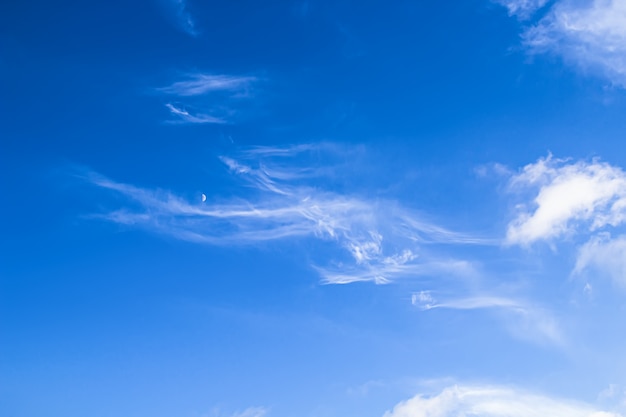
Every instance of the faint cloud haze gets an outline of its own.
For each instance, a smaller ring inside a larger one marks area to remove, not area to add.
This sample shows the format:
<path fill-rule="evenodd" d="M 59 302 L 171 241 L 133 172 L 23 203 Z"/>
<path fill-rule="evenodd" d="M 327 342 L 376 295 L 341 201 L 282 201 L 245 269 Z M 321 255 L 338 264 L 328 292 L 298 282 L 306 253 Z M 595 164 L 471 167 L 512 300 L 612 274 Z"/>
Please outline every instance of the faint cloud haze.
<path fill-rule="evenodd" d="M 622 88 L 626 88 L 626 2 L 619 0 L 595 0 L 589 1 L 557 0 L 550 5 L 547 12 L 536 21 L 526 26 L 521 35 L 523 44 L 531 54 L 546 53 L 561 57 L 565 62 L 586 73 L 597 75 Z M 512 1 L 497 1 L 506 7 L 511 15 L 515 15 L 524 20 L 529 19 L 534 12 L 549 2 L 542 0 L 510 0 Z"/>

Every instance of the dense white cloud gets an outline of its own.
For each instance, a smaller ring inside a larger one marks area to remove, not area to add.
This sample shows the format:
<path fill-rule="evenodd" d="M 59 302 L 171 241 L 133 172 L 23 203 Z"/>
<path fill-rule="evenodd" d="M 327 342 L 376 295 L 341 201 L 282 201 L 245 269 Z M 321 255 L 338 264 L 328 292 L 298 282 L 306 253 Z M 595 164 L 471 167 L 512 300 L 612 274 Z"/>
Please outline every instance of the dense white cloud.
<path fill-rule="evenodd" d="M 383 417 L 468 417 L 472 416 L 489 417 L 620 417 L 619 414 L 597 410 L 588 404 L 549 397 L 509 388 L 484 386 L 453 386 L 445 389 L 437 395 L 428 397 L 419 395 L 395 406 L 393 410 L 386 412 Z"/>
<path fill-rule="evenodd" d="M 626 225 L 626 174 L 621 168 L 596 160 L 574 162 L 570 160 L 556 159 L 549 156 L 524 167 L 523 171 L 511 178 L 510 189 L 520 192 L 530 191 L 532 202 L 518 205 L 516 218 L 511 221 L 508 227 L 506 239 L 507 244 L 529 245 L 541 240 L 555 244 L 560 240 L 568 240 L 572 242 L 580 242 L 581 238 L 587 241 L 578 248 L 577 260 L 572 272 L 575 275 L 584 275 L 598 277 L 607 276 L 619 285 L 626 288 L 626 235 L 620 235 Z M 589 295 L 592 291 L 592 285 L 588 282 L 583 289 Z M 618 237 L 610 237 L 613 232 Z"/>
<path fill-rule="evenodd" d="M 580 248 L 576 264 L 574 270 L 574 274 L 580 274 L 586 271 L 591 270 L 599 271 L 609 276 L 616 284 L 626 287 L 626 236 L 623 235 L 616 238 L 612 239 L 608 233 L 603 233 L 593 237 Z"/>
<path fill-rule="evenodd" d="M 196 201 L 190 202 L 168 191 L 147 189 L 117 182 L 93 173 L 87 174 L 87 179 L 96 186 L 123 194 L 133 203 L 127 207 L 98 216 L 120 224 L 132 225 L 167 234 L 180 239 L 217 245 L 242 245 L 289 238 L 313 238 L 319 242 L 343 249 L 332 253 L 334 257 L 315 267 L 325 283 L 348 283 L 358 281 L 370 281 L 382 283 L 401 277 L 433 274 L 462 275 L 473 271 L 470 263 L 448 257 L 423 256 L 422 246 L 432 244 L 493 244 L 490 241 L 451 231 L 423 220 L 416 214 L 392 201 L 372 200 L 357 196 L 344 195 L 323 189 L 324 177 L 333 167 L 310 169 L 306 158 L 314 148 L 316 155 L 333 147 L 296 146 L 283 148 L 255 148 L 242 152 L 237 158 L 221 157 L 222 162 L 236 178 L 245 182 L 246 187 L 241 188 L 242 195 L 221 203 Z M 302 156 L 306 160 L 294 161 Z"/>
<path fill-rule="evenodd" d="M 565 61 L 587 72 L 599 75 L 622 87 L 626 87 L 626 3 L 622 0 L 595 0 L 589 1 L 567 0 L 558 0 L 553 3 L 548 12 L 535 23 L 526 28 L 522 35 L 523 42 L 531 53 L 549 53 L 562 57 Z M 498 2 L 508 7 L 509 13 L 526 19 L 535 10 L 547 3 L 543 0 L 503 0 Z"/>
<path fill-rule="evenodd" d="M 589 162 L 583 161 L 575 162 L 547 157 L 526 166 L 521 173 L 512 177 L 511 184 L 513 189 L 529 189 L 536 192 L 533 203 L 519 206 L 517 217 L 509 224 L 506 239 L 509 244 L 518 244 L 527 245 L 539 240 L 549 240 L 572 234 L 582 230 L 589 232 L 608 226 L 618 226 L 626 221 L 626 174 L 619 168 L 596 160 Z"/>

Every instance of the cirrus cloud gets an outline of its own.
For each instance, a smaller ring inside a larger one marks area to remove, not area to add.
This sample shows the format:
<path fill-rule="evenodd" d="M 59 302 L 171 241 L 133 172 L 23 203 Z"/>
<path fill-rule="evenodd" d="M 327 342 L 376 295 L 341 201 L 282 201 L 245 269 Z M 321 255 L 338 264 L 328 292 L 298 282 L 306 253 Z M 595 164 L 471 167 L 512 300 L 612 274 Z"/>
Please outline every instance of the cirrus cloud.
<path fill-rule="evenodd" d="M 311 146 L 299 145 L 285 148 L 250 148 L 234 156 L 221 156 L 221 160 L 236 182 L 243 183 L 237 197 L 221 202 L 214 201 L 210 196 L 206 203 L 190 201 L 170 191 L 144 188 L 115 181 L 93 172 L 83 175 L 93 185 L 125 197 L 127 201 L 124 207 L 94 216 L 116 223 L 138 227 L 184 240 L 215 245 L 245 245 L 291 239 L 312 239 L 317 243 L 341 249 L 332 251 L 333 258 L 313 263 L 324 283 L 343 284 L 359 281 L 386 283 L 402 277 L 438 274 L 461 276 L 471 274 L 474 270 L 471 262 L 426 250 L 426 246 L 455 245 L 493 245 L 495 241 L 450 230 L 435 224 L 395 201 L 366 198 L 362 195 L 339 193 L 325 187 L 331 177 L 339 175 L 334 167 L 311 164 L 309 158 L 341 151 L 331 146 Z"/>

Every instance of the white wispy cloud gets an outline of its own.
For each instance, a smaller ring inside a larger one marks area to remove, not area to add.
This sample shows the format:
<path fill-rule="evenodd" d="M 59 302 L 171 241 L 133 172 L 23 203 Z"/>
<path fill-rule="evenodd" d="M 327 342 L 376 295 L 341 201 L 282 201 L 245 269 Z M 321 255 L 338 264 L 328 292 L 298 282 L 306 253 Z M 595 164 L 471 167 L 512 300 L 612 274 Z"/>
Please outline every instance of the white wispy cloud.
<path fill-rule="evenodd" d="M 548 53 L 562 57 L 564 61 L 586 72 L 601 76 L 616 85 L 626 88 L 626 2 L 619 0 L 594 0 L 588 1 L 566 0 L 557 0 L 549 8 L 548 12 L 535 23 L 527 27 L 522 34 L 522 41 L 531 54 Z M 503 0 L 498 2 L 507 6 L 509 13 L 525 19 L 536 10 L 548 2 L 542 0 Z"/>
<path fill-rule="evenodd" d="M 417 306 L 424 310 L 428 310 L 436 308 L 443 308 L 465 310 L 492 308 L 526 309 L 521 303 L 515 300 L 503 297 L 495 296 L 488 296 L 484 295 L 475 297 L 453 299 L 442 302 L 437 302 L 433 297 L 431 293 L 427 291 L 421 291 L 412 295 L 412 304 Z"/>
<path fill-rule="evenodd" d="M 547 4 L 549 0 L 496 0 L 496 2 L 502 5 L 507 8 L 509 15 L 516 16 L 520 18 L 525 19 Z"/>
<path fill-rule="evenodd" d="M 177 103 L 184 100 L 184 104 L 164 103 L 175 119 L 166 122 L 177 124 L 183 123 L 190 124 L 220 124 L 229 123 L 233 115 L 237 113 L 236 109 L 241 99 L 250 98 L 252 84 L 257 81 L 257 77 L 202 73 L 193 73 L 187 75 L 185 79 L 173 83 L 165 87 L 157 88 L 156 91 L 167 96 L 175 96 Z M 193 113 L 189 108 L 196 109 Z"/>
<path fill-rule="evenodd" d="M 251 407 L 241 412 L 237 412 L 230 417 L 263 417 L 267 415 L 268 414 L 268 410 L 266 408 L 262 407 Z"/>
<path fill-rule="evenodd" d="M 195 22 L 192 17 L 188 10 L 187 4 L 187 0 L 166 0 L 170 2 L 171 6 L 174 11 L 176 23 L 182 30 L 191 36 L 195 37 L 199 35 L 199 31 L 197 30 Z"/>
<path fill-rule="evenodd" d="M 469 310 L 484 309 L 490 309 L 500 313 L 499 317 L 504 320 L 508 329 L 516 338 L 532 342 L 543 343 L 548 343 L 552 345 L 564 345 L 565 339 L 557 319 L 547 310 L 520 299 L 486 293 L 472 296 L 465 296 L 438 301 L 430 291 L 421 291 L 413 294 L 411 300 L 412 304 L 424 311 L 435 309 Z"/>
<path fill-rule="evenodd" d="M 188 74 L 186 79 L 181 81 L 177 81 L 168 86 L 156 89 L 163 93 L 182 97 L 186 97 L 204 95 L 217 92 L 227 92 L 241 96 L 249 93 L 250 86 L 259 79 L 252 76 L 240 76 L 221 74 L 198 73 Z"/>
<path fill-rule="evenodd" d="M 242 245 L 282 239 L 311 238 L 323 244 L 342 249 L 333 253 L 333 257 L 316 263 L 315 267 L 325 283 L 348 283 L 358 281 L 371 281 L 383 283 L 402 277 L 437 273 L 462 274 L 472 269 L 470 262 L 430 254 L 423 256 L 425 245 L 492 244 L 489 240 L 451 231 L 423 220 L 416 214 L 394 202 L 368 199 L 354 195 L 348 196 L 324 189 L 324 176 L 333 169 L 309 169 L 300 167 L 310 165 L 307 159 L 313 150 L 316 155 L 324 150 L 310 146 L 247 149 L 236 157 L 221 157 L 224 164 L 235 177 L 246 184 L 241 195 L 223 203 L 188 201 L 168 191 L 147 189 L 117 182 L 93 173 L 85 176 L 92 184 L 121 194 L 129 199 L 128 207 L 98 215 L 112 222 L 141 227 L 181 239 L 218 245 Z M 289 158 L 301 158 L 296 163 Z"/>
<path fill-rule="evenodd" d="M 186 110 L 182 108 L 178 107 L 171 103 L 164 104 L 169 110 L 171 114 L 177 117 L 177 119 L 168 121 L 168 123 L 180 123 L 203 124 L 223 124 L 228 122 L 225 119 L 207 114 L 197 113 L 193 114 Z"/>
<path fill-rule="evenodd" d="M 609 384 L 607 388 L 601 391 L 598 395 L 598 399 L 600 403 L 605 404 L 610 404 L 612 409 L 618 410 L 623 413 L 626 409 L 626 387 L 622 386 L 619 384 Z"/>
<path fill-rule="evenodd" d="M 455 385 L 445 389 L 437 395 L 430 396 L 418 395 L 395 406 L 392 410 L 385 413 L 383 417 L 446 417 L 469 416 L 494 417 L 620 417 L 622 415 L 605 411 L 601 411 L 590 405 L 580 402 L 555 398 L 522 390 L 505 387 L 493 386 L 471 386 Z"/>
<path fill-rule="evenodd" d="M 607 275 L 617 284 L 626 289 L 626 236 L 622 235 L 612 239 L 609 233 L 600 233 L 592 238 L 580 248 L 573 274 L 580 274 L 592 270 Z"/>
<path fill-rule="evenodd" d="M 531 204 L 520 204 L 517 216 L 508 226 L 506 241 L 510 244 L 518 244 L 527 245 L 539 240 L 550 240 L 574 234 L 581 231 L 588 233 L 610 226 L 618 226 L 626 222 L 626 174 L 622 169 L 597 160 L 573 162 L 548 156 L 524 167 L 523 171 L 512 178 L 510 187 L 517 190 L 524 189 L 532 191 L 535 196 Z"/>

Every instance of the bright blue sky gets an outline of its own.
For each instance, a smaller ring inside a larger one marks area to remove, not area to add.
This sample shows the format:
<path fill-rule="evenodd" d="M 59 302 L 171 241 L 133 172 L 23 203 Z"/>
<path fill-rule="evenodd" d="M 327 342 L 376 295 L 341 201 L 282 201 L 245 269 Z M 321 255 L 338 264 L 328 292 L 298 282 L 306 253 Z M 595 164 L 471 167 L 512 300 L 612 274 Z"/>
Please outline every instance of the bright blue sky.
<path fill-rule="evenodd" d="M 0 9 L 0 195 L 0 414 L 4 416 L 177 417 L 402 417 L 503 416 L 610 417 L 626 415 L 626 171 L 626 3 L 616 0 L 505 0 L 362 2 L 337 1 L 205 2 L 190 0 L 144 0 L 136 2 L 11 2 Z"/>

